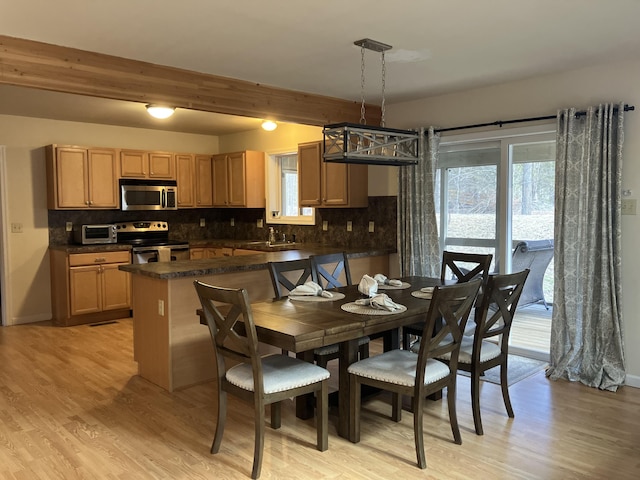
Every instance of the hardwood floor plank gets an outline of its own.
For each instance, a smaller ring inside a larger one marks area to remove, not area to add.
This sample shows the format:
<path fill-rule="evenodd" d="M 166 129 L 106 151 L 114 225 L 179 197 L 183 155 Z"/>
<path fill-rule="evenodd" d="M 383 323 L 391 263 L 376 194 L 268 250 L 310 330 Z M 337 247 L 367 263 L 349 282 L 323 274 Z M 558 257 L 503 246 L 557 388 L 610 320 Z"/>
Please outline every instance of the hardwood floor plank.
<path fill-rule="evenodd" d="M 209 454 L 215 427 L 216 403 L 215 382 L 170 393 L 138 377 L 132 351 L 132 319 L 123 319 L 114 324 L 99 326 L 53 327 L 45 323 L 0 328 L 0 477 L 4 479 L 109 479 L 233 479 L 250 477 L 253 451 L 253 415 L 251 407 L 230 398 L 229 415 L 220 454 Z M 281 429 L 266 431 L 262 478 L 295 479 L 351 478 L 360 479 L 419 478 L 448 479 L 488 478 L 501 479 L 640 479 L 640 389 L 624 387 L 614 394 L 563 381 L 549 381 L 541 371 L 509 388 L 516 418 L 507 418 L 499 386 L 481 381 L 481 403 L 485 436 L 474 435 L 468 378 L 459 375 L 457 407 L 463 445 L 454 445 L 445 401 L 425 403 L 425 443 L 428 467 L 424 472 L 416 467 L 411 413 L 404 411 L 402 421 L 396 424 L 389 419 L 391 408 L 385 393 L 366 401 L 363 407 L 361 442 L 355 445 L 336 435 L 336 410 L 331 410 L 329 448 L 325 453 L 315 450 L 315 421 L 297 419 L 293 402 L 285 402 Z M 372 341 L 373 355 L 382 348 Z"/>

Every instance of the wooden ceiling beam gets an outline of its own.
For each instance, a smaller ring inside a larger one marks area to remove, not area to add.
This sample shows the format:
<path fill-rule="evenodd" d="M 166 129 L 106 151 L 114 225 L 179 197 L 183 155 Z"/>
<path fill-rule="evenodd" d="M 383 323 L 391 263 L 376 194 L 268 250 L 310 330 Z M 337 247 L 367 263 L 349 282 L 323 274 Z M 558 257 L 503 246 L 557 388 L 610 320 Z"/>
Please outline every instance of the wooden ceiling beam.
<path fill-rule="evenodd" d="M 280 121 L 320 126 L 332 123 L 349 122 L 358 123 L 360 118 L 360 104 L 356 102 L 277 88 L 249 82 L 66 47 L 0 35 L 0 83 L 60 92 L 144 103 L 161 103 L 180 108 L 256 118 L 270 118 Z M 366 105 L 367 115 L 370 124 L 376 124 L 380 122 L 381 111 L 379 106 Z"/>

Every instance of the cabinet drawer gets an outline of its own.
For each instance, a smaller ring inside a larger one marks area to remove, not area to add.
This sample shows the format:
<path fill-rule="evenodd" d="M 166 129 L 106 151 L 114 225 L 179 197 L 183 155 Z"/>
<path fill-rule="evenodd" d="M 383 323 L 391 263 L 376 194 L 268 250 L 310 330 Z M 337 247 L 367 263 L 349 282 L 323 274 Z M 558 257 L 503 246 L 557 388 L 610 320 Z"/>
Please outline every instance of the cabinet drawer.
<path fill-rule="evenodd" d="M 106 263 L 130 263 L 130 251 L 114 251 L 112 252 L 99 252 L 93 253 L 71 254 L 69 256 L 69 266 L 71 267 L 85 265 L 92 265 Z"/>

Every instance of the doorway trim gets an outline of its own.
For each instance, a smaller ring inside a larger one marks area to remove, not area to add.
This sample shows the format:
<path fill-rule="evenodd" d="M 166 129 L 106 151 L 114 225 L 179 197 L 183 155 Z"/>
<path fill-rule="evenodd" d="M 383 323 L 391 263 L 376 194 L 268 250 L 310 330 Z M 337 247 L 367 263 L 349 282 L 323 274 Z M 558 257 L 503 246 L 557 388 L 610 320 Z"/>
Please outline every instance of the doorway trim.
<path fill-rule="evenodd" d="M 9 278 L 8 272 L 9 266 L 8 243 L 7 229 L 5 223 L 8 217 L 7 210 L 8 206 L 6 164 L 6 147 L 0 144 L 0 308 L 0 326 L 6 326 L 14 324 L 9 316 L 9 312 L 12 312 L 11 303 L 11 297 L 7 294 L 8 290 Z"/>

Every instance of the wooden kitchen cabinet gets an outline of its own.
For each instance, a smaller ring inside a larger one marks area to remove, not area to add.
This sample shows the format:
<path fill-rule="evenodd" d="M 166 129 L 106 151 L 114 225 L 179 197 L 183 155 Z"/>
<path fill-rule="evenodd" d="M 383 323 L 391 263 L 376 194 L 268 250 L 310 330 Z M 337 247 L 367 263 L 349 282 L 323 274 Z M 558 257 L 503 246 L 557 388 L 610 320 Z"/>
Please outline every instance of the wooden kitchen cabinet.
<path fill-rule="evenodd" d="M 103 148 L 94 148 L 74 146 L 49 145 L 45 148 L 46 154 L 47 192 L 48 209 L 115 209 L 119 207 L 117 162 L 115 149 Z"/>
<path fill-rule="evenodd" d="M 214 155 L 212 159 L 213 187 L 213 206 L 220 207 L 264 208 L 266 203 L 265 196 L 265 161 L 264 152 L 252 151 L 244 151 L 231 153 Z"/>
<path fill-rule="evenodd" d="M 130 274 L 118 269 L 119 265 L 130 264 L 130 254 L 129 250 L 87 253 L 73 253 L 67 254 L 64 250 L 50 249 L 52 288 L 53 321 L 56 325 L 66 326 L 97 322 L 130 316 L 131 302 L 131 287 Z"/>
<path fill-rule="evenodd" d="M 195 198 L 197 207 L 213 207 L 213 160 L 211 156 L 207 155 L 195 155 L 195 180 L 196 194 Z"/>
<path fill-rule="evenodd" d="M 298 168 L 299 202 L 300 206 L 309 207 L 349 207 L 356 208 L 368 206 L 368 165 L 363 165 L 336 163 L 327 163 L 323 161 L 323 141 L 298 144 Z"/>
<path fill-rule="evenodd" d="M 176 166 L 177 194 L 177 204 L 178 208 L 192 208 L 196 206 L 196 191 L 195 184 L 196 180 L 195 171 L 195 159 L 193 154 L 175 154 Z"/>
<path fill-rule="evenodd" d="M 124 178 L 154 179 L 164 179 L 175 180 L 175 158 L 173 153 L 165 152 L 152 152 L 137 150 L 120 150 L 120 175 Z"/>

